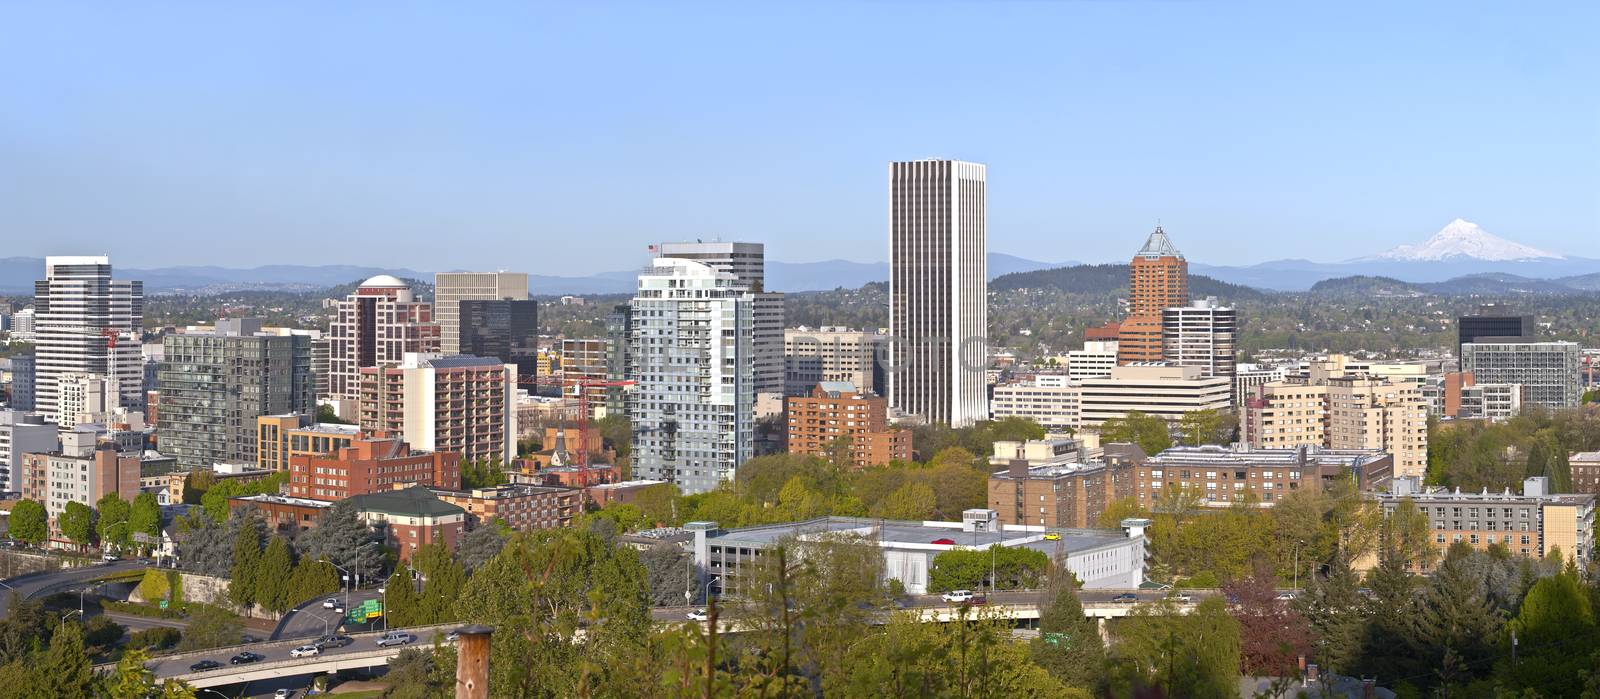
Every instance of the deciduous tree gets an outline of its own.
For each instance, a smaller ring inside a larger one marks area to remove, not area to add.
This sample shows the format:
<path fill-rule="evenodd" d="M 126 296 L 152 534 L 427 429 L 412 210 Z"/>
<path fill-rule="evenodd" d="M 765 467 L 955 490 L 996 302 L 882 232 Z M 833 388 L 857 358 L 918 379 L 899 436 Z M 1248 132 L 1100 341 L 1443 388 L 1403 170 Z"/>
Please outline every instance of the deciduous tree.
<path fill-rule="evenodd" d="M 47 516 L 45 507 L 39 502 L 28 499 L 22 499 L 13 507 L 9 519 L 9 533 L 12 538 L 37 546 L 42 544 L 48 535 Z"/>
<path fill-rule="evenodd" d="M 73 543 L 81 548 L 94 543 L 95 529 L 95 511 L 88 506 L 76 501 L 69 501 L 58 519 L 58 525 L 64 535 Z"/>

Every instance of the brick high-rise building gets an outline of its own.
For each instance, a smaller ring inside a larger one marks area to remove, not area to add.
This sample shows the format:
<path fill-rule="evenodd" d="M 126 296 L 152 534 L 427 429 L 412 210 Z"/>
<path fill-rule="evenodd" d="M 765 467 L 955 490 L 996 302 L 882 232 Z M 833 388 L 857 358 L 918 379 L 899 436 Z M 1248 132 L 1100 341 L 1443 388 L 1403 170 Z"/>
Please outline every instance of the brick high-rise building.
<path fill-rule="evenodd" d="M 389 490 L 398 485 L 419 484 L 449 489 L 460 489 L 460 458 L 458 454 L 447 452 L 413 451 L 409 445 L 397 436 L 373 435 L 353 439 L 349 445 L 325 454 L 302 453 L 290 456 L 289 490 L 292 497 L 333 501 L 364 494 Z"/>
<path fill-rule="evenodd" d="M 1103 460 L 1086 463 L 1078 460 L 1077 450 L 1059 448 L 1076 445 L 1066 440 L 1049 440 L 1040 442 L 996 442 L 991 467 L 1003 463 L 1003 470 L 992 473 L 987 483 L 988 507 L 998 513 L 1001 524 L 1073 528 L 1094 528 L 1109 505 L 1116 500 L 1134 496 L 1135 466 L 1144 459 L 1143 453 L 1130 445 L 1113 445 L 1106 450 Z"/>
<path fill-rule="evenodd" d="M 835 441 L 841 438 L 848 439 L 851 464 L 856 468 L 883 465 L 896 460 L 907 461 L 911 459 L 911 430 L 890 428 L 887 419 L 887 401 L 883 398 L 858 392 L 852 384 L 844 382 L 824 382 L 815 386 L 810 396 L 786 398 L 788 453 L 829 457 Z"/>
<path fill-rule="evenodd" d="M 509 465 L 516 457 L 516 367 L 496 359 L 464 355 L 408 354 L 397 366 L 363 368 L 359 405 L 360 424 L 363 430 L 395 434 L 420 450 L 453 452 L 466 461 L 497 460 Z"/>
<path fill-rule="evenodd" d="M 440 326 L 434 321 L 432 304 L 418 301 L 407 283 L 393 276 L 380 275 L 368 279 L 353 293 L 337 303 L 336 314 L 329 327 L 329 377 L 327 398 L 353 402 L 360 400 L 362 368 L 395 366 L 409 353 L 438 352 L 440 345 Z"/>
<path fill-rule="evenodd" d="M 1157 226 L 1145 244 L 1130 262 L 1129 301 L 1128 315 L 1119 328 L 1119 361 L 1123 363 L 1163 361 L 1164 356 L 1163 331 L 1163 312 L 1168 308 L 1188 306 L 1187 262 L 1181 252 L 1174 246 L 1161 227 Z"/>

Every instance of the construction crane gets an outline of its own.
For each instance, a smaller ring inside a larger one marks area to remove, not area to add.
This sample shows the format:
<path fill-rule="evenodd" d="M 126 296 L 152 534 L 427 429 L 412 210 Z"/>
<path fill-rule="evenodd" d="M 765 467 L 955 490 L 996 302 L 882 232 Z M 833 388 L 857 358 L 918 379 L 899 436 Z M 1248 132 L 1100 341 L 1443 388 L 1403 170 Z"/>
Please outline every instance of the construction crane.
<path fill-rule="evenodd" d="M 590 485 L 591 454 L 589 449 L 590 439 L 590 388 L 617 388 L 635 385 L 635 381 L 588 378 L 565 379 L 554 377 L 529 377 L 524 375 L 519 377 L 519 382 L 530 383 L 536 385 L 552 385 L 560 387 L 565 398 L 567 388 L 571 387 L 578 402 L 576 419 L 578 434 L 578 444 L 576 465 L 579 487 L 586 490 Z"/>

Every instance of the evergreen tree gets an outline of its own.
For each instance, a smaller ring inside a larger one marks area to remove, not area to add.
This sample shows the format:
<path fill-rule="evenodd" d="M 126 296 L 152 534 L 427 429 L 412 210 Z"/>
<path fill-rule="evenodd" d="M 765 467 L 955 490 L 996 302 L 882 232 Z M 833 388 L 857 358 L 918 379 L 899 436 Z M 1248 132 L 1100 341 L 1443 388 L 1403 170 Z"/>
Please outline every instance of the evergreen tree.
<path fill-rule="evenodd" d="M 288 610 L 292 605 L 304 600 L 290 599 L 290 585 L 293 571 L 292 557 L 286 540 L 280 536 L 271 536 L 260 561 L 255 593 L 257 601 L 268 610 L 280 613 Z"/>
<path fill-rule="evenodd" d="M 299 564 L 295 566 L 289 582 L 286 598 L 290 607 L 339 591 L 342 587 L 338 571 L 326 562 L 302 558 Z"/>
<path fill-rule="evenodd" d="M 1435 669 L 1440 680 L 1449 685 L 1465 682 L 1486 668 L 1485 661 L 1491 659 L 1494 651 L 1493 644 L 1502 624 L 1500 613 L 1486 596 L 1481 579 L 1476 576 L 1467 556 L 1450 555 L 1440 566 L 1420 601 L 1414 619 L 1414 635 L 1419 653 Z"/>
<path fill-rule="evenodd" d="M 1594 669 L 1589 650 L 1600 646 L 1600 636 L 1589 591 L 1584 589 L 1574 572 L 1539 579 L 1522 602 L 1518 616 L 1508 624 L 1508 638 L 1515 637 L 1520 651 L 1519 661 L 1514 666 L 1507 660 L 1502 660 L 1502 676 L 1514 687 L 1533 690 L 1544 696 L 1559 696 L 1570 689 L 1573 678 L 1586 669 Z"/>
<path fill-rule="evenodd" d="M 397 565 L 385 584 L 384 613 L 389 627 L 401 627 L 433 623 L 426 615 L 422 601 L 417 591 L 412 569 L 406 564 L 402 563 Z"/>
<path fill-rule="evenodd" d="M 258 591 L 262 574 L 262 537 L 259 529 L 247 522 L 241 522 L 235 534 L 233 550 L 233 561 L 230 571 L 229 599 L 241 608 L 246 608 L 261 600 Z"/>
<path fill-rule="evenodd" d="M 466 574 L 442 543 L 433 543 L 418 547 L 411 562 L 420 578 L 421 589 L 419 603 L 421 623 L 430 624 L 447 622 L 454 619 L 453 606 L 466 582 Z"/>
<path fill-rule="evenodd" d="M 1386 536 L 1384 544 L 1380 546 L 1378 564 L 1367 576 L 1367 584 L 1371 591 L 1368 621 L 1362 633 L 1359 666 L 1361 674 L 1377 677 L 1384 681 L 1421 674 L 1429 669 L 1419 665 L 1417 655 L 1410 651 L 1415 645 L 1411 623 L 1416 613 L 1416 577 L 1407 570 L 1402 545 L 1394 544 Z"/>
<path fill-rule="evenodd" d="M 1046 595 L 1050 605 L 1041 610 L 1039 622 L 1040 637 L 1031 642 L 1032 659 L 1066 685 L 1097 692 L 1104 682 L 1105 649 L 1095 620 L 1085 616 L 1077 592 L 1076 577 L 1058 562 L 1053 569 Z"/>
<path fill-rule="evenodd" d="M 1547 476 L 1549 472 L 1551 455 L 1547 439 L 1535 439 L 1529 447 L 1525 469 L 1525 477 Z"/>
<path fill-rule="evenodd" d="M 1358 580 L 1345 555 L 1340 553 L 1335 556 L 1326 573 L 1315 576 L 1295 601 L 1299 612 L 1308 622 L 1316 638 L 1314 657 L 1321 667 L 1340 673 L 1350 673 L 1359 658 L 1366 617 L 1366 601 L 1359 592 Z"/>
<path fill-rule="evenodd" d="M 85 649 L 81 628 L 76 624 L 68 624 L 52 637 L 48 650 L 40 658 L 38 675 L 48 696 L 64 699 L 91 699 L 98 694 L 96 681 L 89 658 Z"/>
<path fill-rule="evenodd" d="M 233 539 L 226 528 L 197 510 L 180 521 L 177 545 L 180 561 L 184 568 L 200 574 L 216 576 L 227 576 L 232 565 L 232 549 Z"/>
<path fill-rule="evenodd" d="M 362 577 L 363 584 L 375 578 L 380 580 L 385 556 L 382 546 L 367 546 L 369 542 L 379 541 L 372 528 L 360 520 L 355 503 L 349 498 L 335 503 L 320 516 L 317 527 L 307 530 L 296 539 L 300 559 L 326 560 Z"/>
<path fill-rule="evenodd" d="M 505 544 L 506 534 L 492 522 L 482 522 L 464 536 L 457 549 L 457 557 L 466 572 L 471 573 L 496 555 Z"/>

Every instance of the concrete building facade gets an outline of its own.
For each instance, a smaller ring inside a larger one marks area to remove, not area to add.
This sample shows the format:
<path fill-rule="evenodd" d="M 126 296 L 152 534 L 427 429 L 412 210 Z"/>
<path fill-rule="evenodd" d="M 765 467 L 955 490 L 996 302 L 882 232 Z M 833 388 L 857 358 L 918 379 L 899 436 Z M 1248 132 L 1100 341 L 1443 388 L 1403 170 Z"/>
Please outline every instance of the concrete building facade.
<path fill-rule="evenodd" d="M 139 333 L 142 327 L 143 282 L 112 279 L 112 266 L 106 256 L 47 256 L 44 280 L 35 281 L 35 409 L 50 415 L 58 413 L 61 378 L 70 374 L 98 374 L 111 378 L 120 405 L 137 406 L 143 396 Z"/>
<path fill-rule="evenodd" d="M 23 455 L 30 453 L 50 453 L 58 448 L 58 426 L 41 415 L 18 410 L 0 410 L 0 491 L 15 492 L 21 490 L 20 476 Z"/>
<path fill-rule="evenodd" d="M 395 366 L 411 353 L 438 352 L 440 328 L 434 319 L 432 304 L 417 300 L 409 286 L 404 281 L 388 275 L 380 275 L 367 280 L 352 294 L 336 303 L 336 314 L 329 327 L 329 378 L 327 398 L 352 404 L 360 401 L 363 368 Z"/>
<path fill-rule="evenodd" d="M 814 386 L 825 381 L 851 383 L 857 392 L 884 395 L 884 377 L 879 358 L 887 358 L 889 336 L 874 330 L 856 330 L 825 325 L 819 328 L 798 327 L 784 330 L 784 348 L 785 394 L 791 396 L 808 395 Z"/>
<path fill-rule="evenodd" d="M 500 271 L 496 272 L 458 272 L 436 273 L 435 277 L 433 310 L 440 329 L 440 351 L 446 354 L 474 354 L 484 356 L 481 349 L 464 349 L 461 343 L 462 317 L 460 302 L 472 300 L 488 301 L 511 300 L 527 300 L 529 291 L 528 274 Z"/>
<path fill-rule="evenodd" d="M 1132 410 L 1176 422 L 1189 412 L 1204 410 L 1227 411 L 1231 404 L 1232 380 L 1224 377 L 1204 377 L 1199 366 L 1171 366 L 1161 363 L 1118 365 L 1109 377 L 1089 379 L 1081 384 L 1080 420 L 1081 426 L 1097 428 L 1108 419 L 1125 417 Z"/>
<path fill-rule="evenodd" d="M 633 433 L 633 471 L 638 477 L 675 483 L 686 493 L 704 492 L 733 477 L 737 468 L 753 456 L 755 391 L 753 352 L 753 295 L 739 277 L 693 260 L 671 257 L 657 257 L 652 268 L 639 275 L 639 288 L 631 304 L 630 351 L 636 385 L 631 393 L 629 412 Z"/>
<path fill-rule="evenodd" d="M 1066 431 L 1075 430 L 1081 426 L 1081 413 L 1082 387 L 1076 383 L 1066 382 L 1056 383 L 1035 381 L 998 385 L 994 387 L 991 408 L 991 414 L 994 419 L 1009 417 L 1021 417 L 1035 420 L 1048 431 Z"/>
<path fill-rule="evenodd" d="M 890 408 L 927 420 L 961 428 L 988 417 L 988 356 L 986 228 L 986 167 L 982 164 L 945 160 L 922 160 L 889 164 L 890 300 L 891 367 L 886 367 Z"/>
<path fill-rule="evenodd" d="M 1522 386 L 1522 403 L 1553 408 L 1568 408 L 1578 406 L 1582 396 L 1580 377 L 1580 347 L 1574 342 L 1545 342 L 1511 339 L 1481 338 L 1462 345 L 1461 371 L 1472 373 L 1476 382 L 1486 384 L 1516 384 Z"/>
<path fill-rule="evenodd" d="M 360 425 L 364 431 L 398 435 L 415 448 L 426 451 L 452 452 L 469 461 L 496 460 L 508 465 L 516 458 L 516 367 L 496 359 L 464 355 L 408 354 L 395 366 L 363 368 L 359 407 Z"/>
<path fill-rule="evenodd" d="M 767 288 L 765 283 L 764 244 L 735 242 L 669 242 L 658 245 L 657 256 L 692 260 L 708 266 L 717 271 L 731 274 L 748 289 L 751 296 L 751 318 L 752 348 L 750 357 L 755 393 L 784 393 L 784 296 Z"/>
<path fill-rule="evenodd" d="M 1485 549 L 1494 544 L 1502 545 L 1514 555 L 1537 558 L 1548 555 L 1552 549 L 1559 548 L 1565 557 L 1576 558 L 1581 571 L 1593 558 L 1596 495 L 1591 494 L 1549 494 L 1544 477 L 1525 478 L 1522 495 L 1511 493 L 1508 489 L 1500 493 L 1468 493 L 1436 487 L 1424 488 L 1416 478 L 1397 479 L 1390 491 L 1377 496 L 1386 514 L 1392 514 L 1402 501 L 1409 499 L 1429 521 L 1433 543 L 1441 556 L 1454 543 L 1465 543 L 1477 549 Z"/>
<path fill-rule="evenodd" d="M 1203 377 L 1225 377 L 1231 381 L 1236 376 L 1238 324 L 1237 316 L 1233 308 L 1220 306 L 1213 296 L 1182 306 L 1162 310 L 1163 360 L 1172 365 L 1201 367 Z"/>

